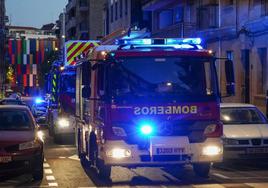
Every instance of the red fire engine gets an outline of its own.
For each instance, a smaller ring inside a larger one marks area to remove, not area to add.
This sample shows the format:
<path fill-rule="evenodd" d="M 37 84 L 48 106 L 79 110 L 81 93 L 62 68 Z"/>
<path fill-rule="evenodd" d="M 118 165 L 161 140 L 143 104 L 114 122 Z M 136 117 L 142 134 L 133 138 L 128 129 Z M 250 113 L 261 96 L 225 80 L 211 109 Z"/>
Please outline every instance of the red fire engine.
<path fill-rule="evenodd" d="M 221 141 L 222 131 L 222 126 L 220 122 L 219 105 L 221 98 L 218 86 L 215 63 L 216 59 L 210 51 L 202 49 L 200 38 L 178 39 L 147 39 L 118 40 L 116 45 L 103 45 L 96 47 L 87 60 L 83 61 L 77 66 L 76 91 L 77 141 L 79 156 L 88 160 L 92 166 L 96 167 L 98 174 L 103 177 L 110 177 L 112 166 L 121 166 L 131 168 L 149 166 L 170 166 L 174 167 L 187 164 L 192 164 L 196 175 L 207 176 L 209 172 L 211 162 L 220 162 L 222 158 L 222 145 Z M 232 61 L 226 60 L 225 66 L 227 86 L 226 90 L 229 95 L 234 95 L 234 78 Z"/>

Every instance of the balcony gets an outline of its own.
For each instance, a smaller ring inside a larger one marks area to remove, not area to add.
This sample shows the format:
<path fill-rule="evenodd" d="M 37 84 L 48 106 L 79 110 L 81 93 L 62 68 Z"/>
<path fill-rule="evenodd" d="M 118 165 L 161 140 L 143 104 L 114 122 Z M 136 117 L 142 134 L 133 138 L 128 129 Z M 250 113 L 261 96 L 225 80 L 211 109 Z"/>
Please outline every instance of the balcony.
<path fill-rule="evenodd" d="M 77 1 L 78 0 L 70 0 L 66 6 L 66 9 L 67 13 L 72 9 L 76 7 Z"/>
<path fill-rule="evenodd" d="M 154 11 L 159 9 L 163 9 L 162 8 L 167 6 L 168 5 L 176 2 L 178 3 L 181 1 L 177 0 L 170 0 L 166 1 L 160 0 L 143 0 L 142 3 L 144 12 L 145 11 Z"/>
<path fill-rule="evenodd" d="M 187 22 L 182 22 L 184 23 L 178 23 L 152 32 L 152 37 L 157 37 L 164 38 L 168 37 L 172 38 L 185 37 L 195 37 L 196 29 L 196 24 Z"/>

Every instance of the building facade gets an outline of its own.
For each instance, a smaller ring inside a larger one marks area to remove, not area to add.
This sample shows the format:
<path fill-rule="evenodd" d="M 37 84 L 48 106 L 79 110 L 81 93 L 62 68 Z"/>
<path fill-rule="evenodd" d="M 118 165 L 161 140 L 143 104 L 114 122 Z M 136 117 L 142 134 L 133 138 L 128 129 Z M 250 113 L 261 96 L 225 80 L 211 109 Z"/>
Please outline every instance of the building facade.
<path fill-rule="evenodd" d="M 146 25 L 146 20 L 144 20 L 143 16 L 142 5 L 142 1 L 134 0 L 107 0 L 103 11 L 104 25 L 105 31 L 105 35 L 107 35 L 118 32 L 126 31 L 132 28 L 143 29 Z"/>
<path fill-rule="evenodd" d="M 7 33 L 6 37 L 7 42 L 5 55 L 7 58 L 6 62 L 14 71 L 12 82 L 7 86 L 13 90 L 20 92 L 26 95 L 34 94 L 38 94 L 40 81 L 40 72 L 44 65 L 49 63 L 48 58 L 58 50 L 58 41 L 55 35 L 51 33 L 48 33 L 48 29 L 43 30 L 31 27 L 13 26 L 7 26 Z"/>
<path fill-rule="evenodd" d="M 234 97 L 224 98 L 223 101 L 242 102 L 255 104 L 265 111 L 265 96 L 268 89 L 268 77 L 267 52 L 268 44 L 267 40 L 268 34 L 268 0 L 262 0 L 258 1 L 252 0 L 201 0 L 197 1 L 191 0 L 186 1 L 176 0 L 163 1 L 159 0 L 143 0 L 143 11 L 151 14 L 151 25 L 150 29 L 153 37 L 201 37 L 205 42 L 206 48 L 213 50 L 217 57 L 227 57 L 234 61 L 236 85 L 236 94 Z M 217 62 L 218 73 L 221 88 L 221 92 L 224 96 L 225 92 L 224 62 Z"/>
<path fill-rule="evenodd" d="M 66 40 L 90 40 L 88 39 L 94 40 L 98 39 L 102 37 L 104 33 L 103 22 L 103 10 L 105 2 L 105 0 L 69 0 L 67 5 L 66 6 L 66 15 L 65 19 L 66 29 Z"/>
<path fill-rule="evenodd" d="M 5 60 L 4 56 L 5 52 L 5 0 L 0 0 L 0 42 L 1 40 L 0 45 L 0 94 L 2 93 L 4 89 L 5 75 Z"/>

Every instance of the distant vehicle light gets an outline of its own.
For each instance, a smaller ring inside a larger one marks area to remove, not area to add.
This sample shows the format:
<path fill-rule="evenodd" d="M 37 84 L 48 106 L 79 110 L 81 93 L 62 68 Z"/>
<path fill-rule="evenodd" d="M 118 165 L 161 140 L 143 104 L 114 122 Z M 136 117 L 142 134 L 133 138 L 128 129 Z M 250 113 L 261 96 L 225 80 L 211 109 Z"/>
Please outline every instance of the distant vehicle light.
<path fill-rule="evenodd" d="M 37 98 L 35 101 L 35 103 L 39 104 L 44 102 L 46 101 L 40 98 Z"/>
<path fill-rule="evenodd" d="M 70 126 L 70 125 L 69 121 L 65 118 L 62 118 L 58 120 L 58 124 L 60 128 L 65 128 Z"/>

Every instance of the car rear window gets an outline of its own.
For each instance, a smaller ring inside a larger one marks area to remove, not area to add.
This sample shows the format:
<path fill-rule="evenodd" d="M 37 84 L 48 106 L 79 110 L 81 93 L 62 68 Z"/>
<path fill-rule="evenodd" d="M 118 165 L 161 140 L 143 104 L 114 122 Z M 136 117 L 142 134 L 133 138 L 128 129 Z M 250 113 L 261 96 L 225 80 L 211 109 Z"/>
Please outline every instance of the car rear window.
<path fill-rule="evenodd" d="M 224 108 L 221 108 L 221 121 L 225 124 L 263 124 L 267 123 L 267 121 L 263 114 L 256 108 L 252 107 L 228 107 Z"/>
<path fill-rule="evenodd" d="M 31 117 L 29 113 L 25 110 L 2 110 L 1 108 L 0 113 L 0 130 L 28 130 L 33 129 L 33 122 Z"/>

